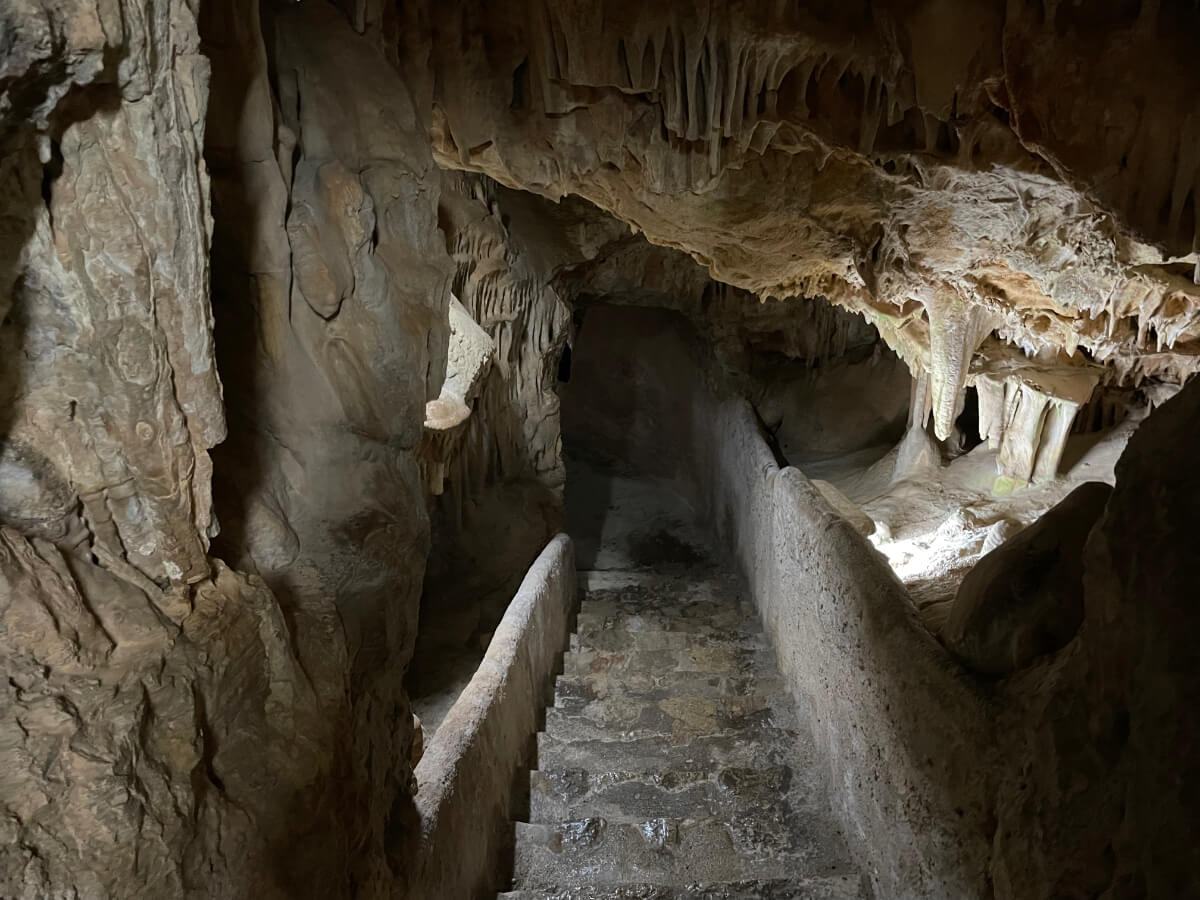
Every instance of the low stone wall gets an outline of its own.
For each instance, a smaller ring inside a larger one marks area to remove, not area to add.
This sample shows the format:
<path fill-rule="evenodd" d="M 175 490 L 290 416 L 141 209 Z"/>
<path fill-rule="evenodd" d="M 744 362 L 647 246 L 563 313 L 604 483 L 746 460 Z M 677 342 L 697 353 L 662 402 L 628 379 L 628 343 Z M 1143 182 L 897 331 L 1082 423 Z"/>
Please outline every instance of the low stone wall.
<path fill-rule="evenodd" d="M 538 725 L 567 637 L 576 602 L 576 569 L 571 539 L 561 534 L 552 539 L 532 565 L 503 618 L 474 677 L 437 730 L 415 772 L 419 787 L 416 800 L 420 829 L 409 882 L 411 899 L 424 900 L 441 897 L 467 900 L 496 893 L 505 853 L 511 844 L 516 788 L 532 757 Z"/>
<path fill-rule="evenodd" d="M 923 626 L 904 589 L 879 553 L 831 507 L 798 469 L 777 467 L 748 402 L 699 390 L 692 419 L 704 433 L 695 435 L 698 498 L 708 496 L 708 517 L 745 574 L 788 683 L 830 774 L 831 802 L 846 831 L 851 850 L 881 898 L 991 898 L 988 873 L 996 772 L 990 728 L 994 717 L 980 685 L 948 655 Z"/>

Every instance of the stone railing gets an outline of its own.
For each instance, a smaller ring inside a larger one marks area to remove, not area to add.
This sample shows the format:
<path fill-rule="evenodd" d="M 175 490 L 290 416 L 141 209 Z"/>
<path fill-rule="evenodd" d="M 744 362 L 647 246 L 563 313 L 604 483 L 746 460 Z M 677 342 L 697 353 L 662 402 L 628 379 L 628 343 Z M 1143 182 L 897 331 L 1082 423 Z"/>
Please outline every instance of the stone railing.
<path fill-rule="evenodd" d="M 835 512 L 799 469 L 777 465 L 748 403 L 740 398 L 720 398 L 701 387 L 694 397 L 695 491 L 720 539 L 741 567 L 778 656 L 781 670 L 830 774 L 831 802 L 845 830 L 851 850 L 881 898 L 990 898 L 988 875 L 996 774 L 990 731 L 993 714 L 976 680 L 952 660 L 923 626 L 905 590 L 883 558 L 853 526 Z"/>
<path fill-rule="evenodd" d="M 437 730 L 415 771 L 419 788 L 415 799 L 419 828 L 406 880 L 412 900 L 440 897 L 469 899 L 496 893 L 512 840 L 516 786 L 532 760 L 539 723 L 568 635 L 576 603 L 575 553 L 569 537 L 560 534 L 550 541 L 529 570 L 494 635 L 479 668 Z"/>

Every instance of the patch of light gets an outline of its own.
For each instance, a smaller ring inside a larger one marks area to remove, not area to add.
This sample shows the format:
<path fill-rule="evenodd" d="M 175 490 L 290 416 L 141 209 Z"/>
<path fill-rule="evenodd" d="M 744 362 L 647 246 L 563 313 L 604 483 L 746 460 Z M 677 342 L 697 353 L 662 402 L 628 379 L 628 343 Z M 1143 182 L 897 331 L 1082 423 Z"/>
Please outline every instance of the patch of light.
<path fill-rule="evenodd" d="M 884 529 L 880 529 L 870 537 L 871 542 L 883 553 L 899 578 L 906 583 L 939 577 L 970 566 L 988 549 L 996 545 L 1014 530 L 1014 526 L 1005 519 L 985 520 L 970 509 L 960 509 L 953 512 L 932 529 L 900 538 L 893 537 Z"/>

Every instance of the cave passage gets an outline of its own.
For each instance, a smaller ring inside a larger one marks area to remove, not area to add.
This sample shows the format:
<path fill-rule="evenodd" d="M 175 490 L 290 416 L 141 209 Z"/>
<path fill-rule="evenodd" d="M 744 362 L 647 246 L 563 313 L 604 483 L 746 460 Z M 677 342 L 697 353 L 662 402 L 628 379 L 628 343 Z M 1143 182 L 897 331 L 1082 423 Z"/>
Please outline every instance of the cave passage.
<path fill-rule="evenodd" d="M 0 898 L 107 900 L 477 900 L 515 889 L 511 900 L 847 897 L 880 900 L 1175 900 L 1200 897 L 1200 666 L 1196 511 L 1200 506 L 1200 4 L 1196 0 L 763 2 L 634 0 L 0 0 L 0 734 Z"/>
<path fill-rule="evenodd" d="M 742 578 L 733 571 L 733 559 L 688 496 L 696 487 L 682 432 L 681 420 L 701 377 L 689 358 L 701 339 L 681 316 L 659 310 L 599 304 L 588 308 L 576 333 L 570 383 L 561 384 L 567 530 L 575 541 L 581 593 L 578 617 L 538 742 L 535 764 L 529 774 L 529 801 L 516 826 L 511 873 L 513 890 L 541 896 L 610 885 L 656 884 L 659 890 L 716 891 L 731 883 L 769 883 L 778 895 L 824 891 L 856 897 L 862 883 L 829 807 L 823 771 L 811 765 L 813 749 L 782 679 Z"/>

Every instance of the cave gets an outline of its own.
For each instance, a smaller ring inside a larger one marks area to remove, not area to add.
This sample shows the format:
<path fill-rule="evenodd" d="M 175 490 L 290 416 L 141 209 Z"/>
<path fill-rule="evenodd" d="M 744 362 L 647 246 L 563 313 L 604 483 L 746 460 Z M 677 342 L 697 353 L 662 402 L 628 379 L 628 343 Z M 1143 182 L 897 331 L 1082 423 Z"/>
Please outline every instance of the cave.
<path fill-rule="evenodd" d="M 687 900 L 1177 900 L 1200 896 L 1200 605 L 1192 544 L 1200 498 L 1200 61 L 1194 0 L 940 0 L 782 3 L 495 0 L 0 0 L 0 620 L 0 824 L 0 898 Z"/>

